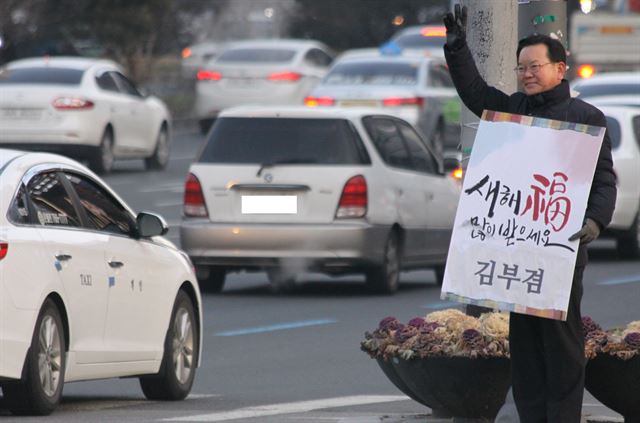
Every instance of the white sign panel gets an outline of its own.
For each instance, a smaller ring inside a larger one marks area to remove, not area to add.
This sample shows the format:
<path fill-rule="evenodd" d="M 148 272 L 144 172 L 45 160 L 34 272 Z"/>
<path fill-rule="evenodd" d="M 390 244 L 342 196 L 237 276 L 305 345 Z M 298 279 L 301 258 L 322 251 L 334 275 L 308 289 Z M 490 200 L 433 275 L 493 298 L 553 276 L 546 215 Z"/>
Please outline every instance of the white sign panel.
<path fill-rule="evenodd" d="M 485 111 L 479 126 L 465 177 L 457 212 L 447 262 L 441 298 L 498 309 L 556 319 L 565 321 L 579 241 L 568 242 L 568 238 L 582 227 L 591 184 L 605 129 L 598 127 L 504 113 Z"/>

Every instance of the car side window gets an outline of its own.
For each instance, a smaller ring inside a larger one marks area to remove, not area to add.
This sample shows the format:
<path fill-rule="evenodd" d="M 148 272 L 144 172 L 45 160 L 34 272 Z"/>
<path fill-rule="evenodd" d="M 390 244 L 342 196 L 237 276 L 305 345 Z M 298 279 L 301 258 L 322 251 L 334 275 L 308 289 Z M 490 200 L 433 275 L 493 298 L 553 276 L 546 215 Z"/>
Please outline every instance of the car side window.
<path fill-rule="evenodd" d="M 71 197 L 62 183 L 55 171 L 39 173 L 28 182 L 27 189 L 28 195 L 34 208 L 35 216 L 35 221 L 44 226 L 54 226 L 77 227 L 81 226 L 80 219 Z"/>
<path fill-rule="evenodd" d="M 116 81 L 118 85 L 121 92 L 130 95 L 138 97 L 143 97 L 132 82 L 119 72 L 111 72 L 112 75 Z"/>
<path fill-rule="evenodd" d="M 429 69 L 428 85 L 435 87 L 447 88 L 454 87 L 453 82 L 447 69 L 444 64 L 433 64 Z"/>
<path fill-rule="evenodd" d="M 639 148 L 640 148 L 640 115 L 639 115 L 632 117 L 632 125 L 635 137 L 636 142 Z"/>
<path fill-rule="evenodd" d="M 388 165 L 399 168 L 408 169 L 413 169 L 408 152 L 398 129 L 392 120 L 381 118 L 366 118 L 365 125 L 369 134 L 373 141 L 376 149 L 382 158 Z"/>
<path fill-rule="evenodd" d="M 612 149 L 616 149 L 620 146 L 621 140 L 621 128 L 620 124 L 617 119 L 610 116 L 606 116 L 606 121 L 608 133 L 610 140 Z"/>
<path fill-rule="evenodd" d="M 322 67 L 327 67 L 332 63 L 332 58 L 327 54 L 321 50 L 315 48 L 308 51 L 305 56 L 304 60 L 311 64 L 315 66 Z"/>
<path fill-rule="evenodd" d="M 96 82 L 98 87 L 106 91 L 115 92 L 119 92 L 118 86 L 116 84 L 110 73 L 111 72 L 103 72 L 102 74 L 96 77 Z"/>
<path fill-rule="evenodd" d="M 126 209 L 105 190 L 93 181 L 83 176 L 71 173 L 65 173 L 65 176 L 71 184 L 78 196 L 79 200 L 87 215 L 88 216 L 88 228 L 110 233 L 129 236 L 133 231 L 135 224 L 132 217 Z"/>
<path fill-rule="evenodd" d="M 8 217 L 11 222 L 18 224 L 27 224 L 32 223 L 31 217 L 32 214 L 30 210 L 25 186 L 22 183 L 16 195 L 12 201 L 11 205 L 8 211 Z"/>
<path fill-rule="evenodd" d="M 437 174 L 437 166 L 435 160 L 424 146 L 423 142 L 418 134 L 410 126 L 403 122 L 396 122 L 405 140 L 410 154 L 410 158 L 414 169 L 420 172 L 433 174 Z"/>

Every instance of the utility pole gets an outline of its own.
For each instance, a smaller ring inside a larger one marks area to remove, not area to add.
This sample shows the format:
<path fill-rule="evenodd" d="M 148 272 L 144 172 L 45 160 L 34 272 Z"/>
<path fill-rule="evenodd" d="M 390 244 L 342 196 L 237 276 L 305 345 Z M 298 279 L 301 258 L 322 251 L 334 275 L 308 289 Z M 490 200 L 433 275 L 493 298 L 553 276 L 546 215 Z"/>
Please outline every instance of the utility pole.
<path fill-rule="evenodd" d="M 479 71 L 484 80 L 490 85 L 495 87 L 508 94 L 514 93 L 516 86 L 516 79 L 513 69 L 516 63 L 515 54 L 517 43 L 517 30 L 518 14 L 516 1 L 474 0 L 461 0 L 460 5 L 468 7 L 467 42 Z M 461 116 L 461 130 L 462 168 L 466 170 L 477 130 L 479 119 L 466 106 L 462 105 Z M 467 305 L 466 314 L 478 317 L 481 313 L 491 311 L 487 308 L 473 305 Z"/>
<path fill-rule="evenodd" d="M 513 93 L 516 88 L 516 79 L 513 69 L 516 64 L 515 54 L 517 43 L 517 32 L 518 12 L 516 0 L 505 1 L 485 0 L 461 0 L 460 4 L 468 7 L 467 41 L 479 71 L 481 75 L 488 84 L 497 88 L 508 94 Z M 461 136 L 462 158 L 462 168 L 466 169 L 474 140 L 479 119 L 462 104 L 461 119 L 462 129 Z"/>
<path fill-rule="evenodd" d="M 559 40 L 568 51 L 567 24 L 567 0 L 519 0 L 518 23 L 518 40 L 534 33 L 548 35 Z"/>

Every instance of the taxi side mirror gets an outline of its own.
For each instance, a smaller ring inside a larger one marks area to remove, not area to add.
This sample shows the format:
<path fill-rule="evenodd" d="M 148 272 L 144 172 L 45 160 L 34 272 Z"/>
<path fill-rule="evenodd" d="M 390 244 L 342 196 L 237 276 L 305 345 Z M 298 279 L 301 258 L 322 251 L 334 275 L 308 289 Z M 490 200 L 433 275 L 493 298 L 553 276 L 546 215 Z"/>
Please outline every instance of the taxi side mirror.
<path fill-rule="evenodd" d="M 140 237 L 150 237 L 154 236 L 165 235 L 168 231 L 168 226 L 162 217 L 158 215 L 152 213 L 146 212 L 141 212 L 137 215 L 136 220 L 138 229 L 138 233 Z"/>

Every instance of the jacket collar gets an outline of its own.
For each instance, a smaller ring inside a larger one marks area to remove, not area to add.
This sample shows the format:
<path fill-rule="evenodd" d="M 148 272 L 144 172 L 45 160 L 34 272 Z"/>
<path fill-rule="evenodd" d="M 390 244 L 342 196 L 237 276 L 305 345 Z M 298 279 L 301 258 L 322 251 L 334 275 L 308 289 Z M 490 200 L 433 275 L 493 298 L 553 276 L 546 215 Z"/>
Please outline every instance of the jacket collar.
<path fill-rule="evenodd" d="M 570 98 L 570 88 L 567 80 L 563 79 L 560 84 L 547 91 L 526 97 L 530 107 L 535 108 L 543 106 L 550 106 L 557 104 Z"/>

